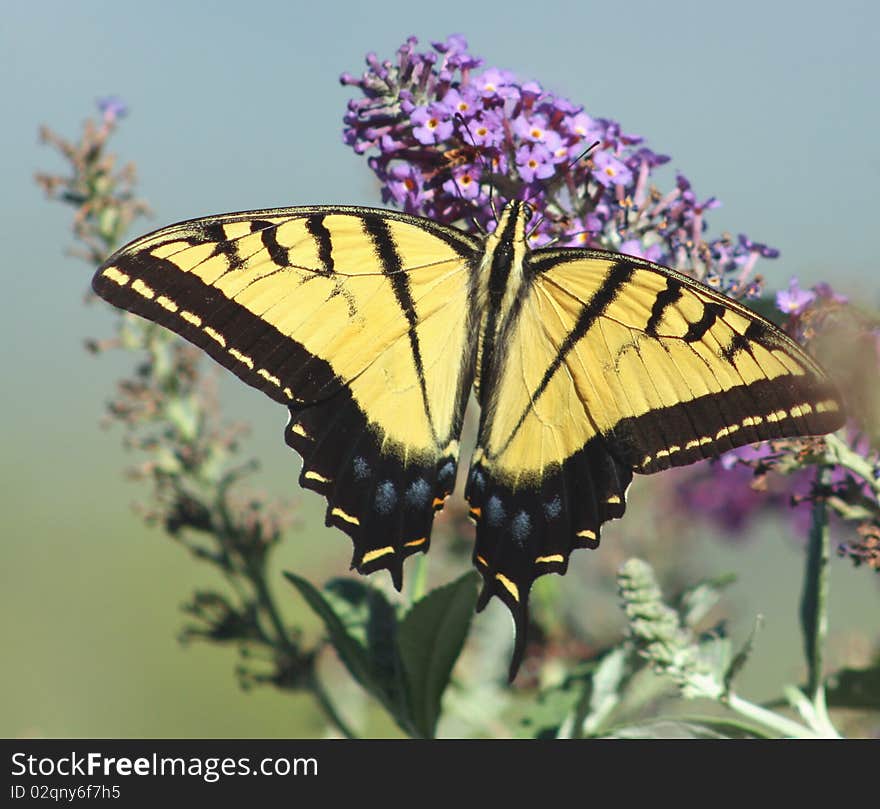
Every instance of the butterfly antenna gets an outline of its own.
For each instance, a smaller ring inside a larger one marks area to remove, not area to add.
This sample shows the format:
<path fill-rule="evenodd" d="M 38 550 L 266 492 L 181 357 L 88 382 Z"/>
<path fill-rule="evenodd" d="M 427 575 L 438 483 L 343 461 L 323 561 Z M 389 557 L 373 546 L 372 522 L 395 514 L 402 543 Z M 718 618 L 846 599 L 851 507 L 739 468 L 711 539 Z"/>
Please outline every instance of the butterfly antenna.
<path fill-rule="evenodd" d="M 477 146 L 468 124 L 460 113 L 454 113 L 454 118 L 467 135 L 470 142 L 469 144 L 474 151 L 481 167 L 481 175 L 491 178 L 491 169 L 482 152 Z M 489 207 L 495 221 L 497 222 L 498 216 L 494 201 L 494 193 L 495 187 L 494 183 L 490 182 L 489 189 Z"/>
<path fill-rule="evenodd" d="M 600 145 L 600 141 L 596 140 L 590 146 L 585 149 L 567 165 L 565 171 L 567 172 L 594 149 Z M 541 214 L 527 234 L 528 239 L 532 234 L 535 233 L 546 217 Z M 525 202 L 528 204 L 538 194 L 537 189 Z M 559 237 L 555 237 L 549 244 L 558 241 Z"/>

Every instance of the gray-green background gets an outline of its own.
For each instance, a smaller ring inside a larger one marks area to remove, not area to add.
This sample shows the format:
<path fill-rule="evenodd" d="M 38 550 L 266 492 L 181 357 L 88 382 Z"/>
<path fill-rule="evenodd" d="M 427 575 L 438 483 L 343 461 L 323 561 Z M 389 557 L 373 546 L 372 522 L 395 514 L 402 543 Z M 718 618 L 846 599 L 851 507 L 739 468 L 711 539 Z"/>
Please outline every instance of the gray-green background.
<path fill-rule="evenodd" d="M 243 695 L 232 678 L 234 652 L 176 645 L 180 604 L 193 588 L 214 581 L 160 534 L 143 528 L 128 508 L 144 491 L 120 475 L 136 459 L 119 448 L 119 434 L 98 428 L 102 405 L 131 358 L 86 356 L 82 339 L 110 334 L 112 319 L 100 306 L 82 306 L 91 270 L 67 255 L 69 210 L 45 203 L 32 181 L 33 171 L 62 169 L 55 155 L 36 141 L 40 122 L 74 138 L 98 95 L 119 93 L 132 108 L 114 144 L 126 160 L 135 160 L 155 218 L 140 229 L 211 212 L 293 204 L 378 202 L 366 164 L 341 145 L 340 120 L 350 91 L 336 81 L 341 71 L 361 72 L 366 50 L 388 56 L 412 32 L 424 43 L 460 31 L 488 65 L 504 66 L 641 134 L 691 179 L 698 197 L 719 196 L 725 207 L 710 214 L 713 231 L 743 232 L 782 249 L 782 259 L 762 265 L 771 289 L 783 286 L 791 274 L 830 281 L 876 305 L 877 78 L 880 73 L 880 11 L 871 2 L 633 2 L 377 3 L 5 2 L 0 16 L 0 188 L 2 413 L 0 588 L 0 734 L 8 736 L 228 736 L 309 735 L 321 730 L 309 700 L 262 690 Z M 745 623 L 759 610 L 770 616 L 750 681 L 753 697 L 770 696 L 779 680 L 799 677 L 794 598 L 801 567 L 797 548 L 768 532 L 766 540 L 733 551 L 705 538 L 710 570 L 738 569 L 742 580 L 735 605 Z M 298 464 L 280 440 L 285 413 L 239 385 L 223 385 L 227 412 L 254 424 L 253 448 L 264 462 L 263 485 L 275 493 L 294 493 Z M 279 566 L 293 566 L 319 546 L 326 561 L 320 577 L 346 570 L 348 540 L 321 527 L 320 502 L 303 493 L 303 522 L 282 550 Z M 870 623 L 877 593 L 867 574 L 836 565 L 832 626 L 845 634 Z"/>

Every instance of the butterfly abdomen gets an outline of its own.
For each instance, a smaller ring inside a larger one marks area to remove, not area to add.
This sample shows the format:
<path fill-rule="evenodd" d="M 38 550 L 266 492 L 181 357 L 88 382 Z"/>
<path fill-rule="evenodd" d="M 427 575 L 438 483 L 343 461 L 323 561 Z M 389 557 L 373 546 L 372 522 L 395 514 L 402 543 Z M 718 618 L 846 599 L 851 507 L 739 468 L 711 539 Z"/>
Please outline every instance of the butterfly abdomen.
<path fill-rule="evenodd" d="M 478 310 L 481 314 L 476 364 L 476 375 L 474 385 L 480 399 L 481 407 L 485 404 L 480 388 L 480 380 L 488 377 L 499 347 L 499 336 L 513 315 L 523 291 L 525 279 L 523 275 L 524 259 L 526 253 L 525 230 L 527 224 L 528 210 L 523 203 L 514 200 L 504 209 L 494 232 L 487 237 L 485 249 L 478 276 Z"/>

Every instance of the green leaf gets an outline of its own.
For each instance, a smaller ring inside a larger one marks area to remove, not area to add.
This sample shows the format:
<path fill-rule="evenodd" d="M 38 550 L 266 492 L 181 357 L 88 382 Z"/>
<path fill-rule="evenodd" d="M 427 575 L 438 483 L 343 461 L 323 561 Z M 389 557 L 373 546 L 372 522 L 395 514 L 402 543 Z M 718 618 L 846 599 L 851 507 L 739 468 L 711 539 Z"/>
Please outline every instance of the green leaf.
<path fill-rule="evenodd" d="M 581 723 L 580 733 L 585 736 L 592 736 L 597 734 L 605 724 L 611 713 L 620 701 L 620 691 L 630 673 L 627 665 L 628 653 L 624 647 L 616 647 L 603 657 L 591 677 L 591 689 L 588 712 Z"/>
<path fill-rule="evenodd" d="M 759 614 L 756 617 L 751 631 L 749 636 L 743 645 L 733 658 L 729 665 L 723 674 L 722 679 L 725 696 L 731 693 L 734 680 L 746 663 L 753 651 L 757 634 L 763 624 L 763 616 Z"/>
<path fill-rule="evenodd" d="M 407 700 L 407 688 L 397 647 L 398 622 L 395 608 L 380 590 L 358 580 L 341 578 L 331 580 L 326 586 L 323 594 L 314 588 L 308 581 L 286 571 L 285 576 L 295 585 L 309 605 L 323 621 L 331 642 L 351 675 L 374 697 L 380 702 L 404 732 L 412 736 L 423 735 L 421 729 L 415 728 Z"/>
<path fill-rule="evenodd" d="M 366 649 L 367 645 L 366 628 L 369 618 L 369 604 L 371 587 L 362 579 L 339 577 L 327 581 L 322 589 L 322 594 L 335 613 L 340 619 L 351 636 Z"/>
<path fill-rule="evenodd" d="M 395 607 L 388 600 L 382 591 L 360 580 L 340 577 L 329 581 L 324 588 L 325 598 L 345 626 L 347 631 L 365 650 L 373 682 L 383 693 L 388 705 L 402 705 L 403 682 L 399 672 L 400 667 L 396 647 L 397 617 Z"/>
<path fill-rule="evenodd" d="M 506 707 L 505 715 L 515 723 L 517 737 L 524 738 L 554 739 L 561 737 L 569 738 L 578 719 L 579 704 L 584 697 L 584 681 L 586 674 L 578 677 L 567 677 L 561 682 L 539 691 L 527 700 L 517 701 Z"/>
<path fill-rule="evenodd" d="M 365 648 L 348 631 L 345 625 L 328 600 L 307 580 L 291 572 L 284 572 L 284 576 L 295 586 L 308 605 L 323 622 L 330 640 L 350 674 L 367 690 L 383 699 L 384 695 L 374 682 L 369 658 Z"/>
<path fill-rule="evenodd" d="M 449 682 L 452 669 L 462 649 L 472 618 L 477 596 L 478 575 L 472 571 L 452 583 L 434 590 L 414 605 L 398 626 L 397 645 L 406 680 L 410 715 L 413 727 L 424 738 L 433 738 L 439 717 L 441 698 Z"/>

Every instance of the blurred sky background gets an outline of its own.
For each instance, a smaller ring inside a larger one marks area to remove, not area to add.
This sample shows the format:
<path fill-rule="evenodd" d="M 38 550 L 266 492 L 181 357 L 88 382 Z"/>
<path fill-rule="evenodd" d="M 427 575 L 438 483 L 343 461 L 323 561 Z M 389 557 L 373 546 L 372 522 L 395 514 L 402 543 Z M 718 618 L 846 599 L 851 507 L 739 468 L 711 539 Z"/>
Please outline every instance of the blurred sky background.
<path fill-rule="evenodd" d="M 798 3 L 751 0 L 721 4 L 698 2 L 398 2 L 367 3 L 299 2 L 6 2 L 0 24 L 0 188 L 2 259 L 3 458 L 0 462 L 2 649 L 0 733 L 5 736 L 231 736 L 312 735 L 321 724 L 308 699 L 263 690 L 243 695 L 233 678 L 234 652 L 178 647 L 179 604 L 210 577 L 166 538 L 141 526 L 129 508 L 145 489 L 122 479 L 121 470 L 136 459 L 121 450 L 119 433 L 98 428 L 103 405 L 131 357 L 86 355 L 83 339 L 111 334 L 112 318 L 100 305 L 82 305 L 92 269 L 67 255 L 71 209 L 46 202 L 32 180 L 34 171 L 65 168 L 36 135 L 41 122 L 74 139 L 99 96 L 118 93 L 131 108 L 113 144 L 125 161 L 134 160 L 155 219 L 136 224 L 138 233 L 181 219 L 220 211 L 314 203 L 379 204 L 366 162 L 341 145 L 341 117 L 352 90 L 337 83 L 340 72 L 360 73 L 367 50 L 389 58 L 407 35 L 416 34 L 423 44 L 462 32 L 487 65 L 508 68 L 642 135 L 692 181 L 697 197 L 718 196 L 725 206 L 709 215 L 712 231 L 744 232 L 783 251 L 781 259 L 760 265 L 771 290 L 786 285 L 789 276 L 830 281 L 869 306 L 878 304 L 875 260 L 880 6 L 867 0 Z M 767 683 L 800 676 L 794 583 L 801 572 L 796 550 L 778 540 L 739 551 L 718 550 L 716 570 L 736 568 L 744 588 L 763 587 L 746 609 L 783 615 L 762 639 Z M 254 422 L 253 450 L 264 463 L 263 483 L 278 494 L 295 494 L 299 464 L 283 444 L 284 411 L 238 384 L 224 386 L 230 415 Z M 285 563 L 310 550 L 305 538 L 331 546 L 336 574 L 347 569 L 349 540 L 323 529 L 319 500 L 303 494 L 305 528 L 281 553 Z M 868 574 L 837 564 L 831 626 L 858 626 L 865 597 L 876 592 Z"/>

